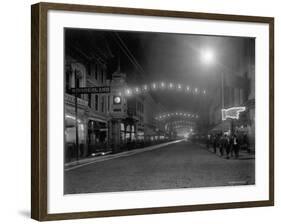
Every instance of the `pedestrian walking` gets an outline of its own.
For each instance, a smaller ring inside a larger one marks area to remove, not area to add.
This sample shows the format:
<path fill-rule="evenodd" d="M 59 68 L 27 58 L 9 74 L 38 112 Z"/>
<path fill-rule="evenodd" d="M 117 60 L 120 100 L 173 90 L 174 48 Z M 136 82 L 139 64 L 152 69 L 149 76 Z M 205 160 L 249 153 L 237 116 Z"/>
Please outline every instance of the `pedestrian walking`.
<path fill-rule="evenodd" d="M 215 154 L 216 154 L 216 150 L 218 141 L 218 137 L 219 136 L 215 135 L 213 141 L 213 149 Z"/>
<path fill-rule="evenodd" d="M 226 159 L 227 159 L 231 158 L 229 157 L 230 155 L 231 145 L 231 141 L 229 136 L 227 134 L 225 138 L 226 139 L 225 142 L 225 147 L 226 155 Z"/>
<path fill-rule="evenodd" d="M 225 142 L 225 138 L 222 134 L 220 137 L 220 147 L 219 145 L 220 149 L 220 156 L 223 157 L 224 153 Z"/>
<path fill-rule="evenodd" d="M 234 134 L 233 139 L 233 149 L 235 156 L 236 160 L 239 156 L 239 142 L 237 137 L 236 134 Z"/>

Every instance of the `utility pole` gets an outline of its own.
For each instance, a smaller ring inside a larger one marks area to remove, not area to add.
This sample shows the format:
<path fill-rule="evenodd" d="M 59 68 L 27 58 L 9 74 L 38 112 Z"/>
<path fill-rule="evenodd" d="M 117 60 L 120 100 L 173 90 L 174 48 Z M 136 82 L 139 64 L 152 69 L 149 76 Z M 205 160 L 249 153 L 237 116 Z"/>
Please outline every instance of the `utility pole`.
<path fill-rule="evenodd" d="M 78 79 L 77 74 L 77 70 L 74 71 L 75 79 L 75 124 L 76 140 L 76 144 L 75 142 L 76 148 L 76 153 L 77 151 L 76 157 L 77 163 L 79 159 L 79 140 L 78 125 L 79 125 L 78 122 L 78 96 L 77 91 L 78 85 L 77 85 L 79 80 Z"/>

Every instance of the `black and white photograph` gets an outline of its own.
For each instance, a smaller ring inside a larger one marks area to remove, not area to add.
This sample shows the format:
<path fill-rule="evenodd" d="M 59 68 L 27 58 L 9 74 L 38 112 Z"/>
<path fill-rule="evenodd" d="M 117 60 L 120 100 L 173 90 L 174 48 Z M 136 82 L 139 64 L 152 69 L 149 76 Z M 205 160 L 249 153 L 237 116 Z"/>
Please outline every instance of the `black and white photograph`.
<path fill-rule="evenodd" d="M 217 36 L 193 34 L 103 30 L 65 27 L 64 32 L 64 194 L 77 194 L 134 191 L 146 191 L 170 189 L 213 187 L 236 187 L 244 185 L 255 185 L 255 38 L 244 36 Z"/>

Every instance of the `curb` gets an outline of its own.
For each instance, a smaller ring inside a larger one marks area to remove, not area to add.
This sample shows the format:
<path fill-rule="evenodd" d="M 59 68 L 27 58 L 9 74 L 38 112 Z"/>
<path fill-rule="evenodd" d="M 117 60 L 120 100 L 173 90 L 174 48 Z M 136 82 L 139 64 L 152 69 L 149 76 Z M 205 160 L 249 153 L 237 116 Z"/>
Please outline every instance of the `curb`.
<path fill-rule="evenodd" d="M 147 147 L 143 148 L 135 149 L 131 151 L 127 151 L 118 153 L 116 154 L 112 154 L 104 156 L 93 158 L 89 158 L 82 160 L 68 163 L 64 165 L 64 171 L 68 171 L 72 170 L 88 165 L 99 162 L 115 159 L 116 158 L 125 157 L 137 154 L 144 152 L 149 151 L 163 147 L 173 144 L 183 141 L 184 140 L 174 140 L 176 141 L 168 142 L 164 143 Z"/>

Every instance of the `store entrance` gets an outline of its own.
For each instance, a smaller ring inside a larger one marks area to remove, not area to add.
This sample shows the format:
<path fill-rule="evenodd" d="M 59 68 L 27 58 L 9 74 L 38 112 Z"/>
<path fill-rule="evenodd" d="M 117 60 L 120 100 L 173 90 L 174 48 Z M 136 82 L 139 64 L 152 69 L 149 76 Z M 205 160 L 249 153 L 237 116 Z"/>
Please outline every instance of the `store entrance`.
<path fill-rule="evenodd" d="M 108 140 L 107 139 L 108 134 L 108 130 L 106 122 L 102 122 L 93 120 L 89 120 L 88 125 L 88 154 L 91 155 L 95 153 L 107 151 Z"/>

